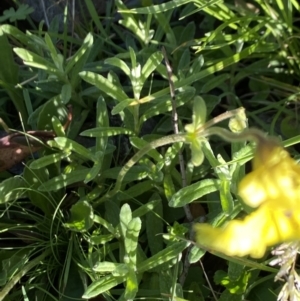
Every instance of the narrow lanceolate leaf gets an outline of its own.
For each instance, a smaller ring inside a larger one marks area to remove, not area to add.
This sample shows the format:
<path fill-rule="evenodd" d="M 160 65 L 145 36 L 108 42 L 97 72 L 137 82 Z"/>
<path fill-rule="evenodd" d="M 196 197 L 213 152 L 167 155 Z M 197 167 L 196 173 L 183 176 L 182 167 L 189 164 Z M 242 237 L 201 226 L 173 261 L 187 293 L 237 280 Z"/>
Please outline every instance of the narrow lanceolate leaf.
<path fill-rule="evenodd" d="M 43 70 L 44 70 L 49 73 L 54 75 L 63 80 L 65 79 L 65 74 L 61 71 L 52 63 L 40 56 L 32 52 L 25 49 L 19 48 L 14 48 L 14 52 L 23 60 L 26 65 L 37 68 Z"/>
<path fill-rule="evenodd" d="M 121 59 L 116 57 L 112 57 L 105 60 L 105 63 L 119 68 L 129 77 L 130 75 L 130 69 L 126 63 L 122 60 Z"/>
<path fill-rule="evenodd" d="M 147 203 L 143 205 L 134 211 L 132 214 L 133 217 L 140 217 L 148 213 L 148 211 L 151 215 L 151 211 L 153 211 L 156 206 L 161 203 L 161 199 L 158 196 L 158 195 L 154 194 Z M 155 195 L 155 197 L 153 196 Z"/>
<path fill-rule="evenodd" d="M 126 234 L 129 222 L 132 220 L 132 212 L 130 207 L 128 204 L 124 204 L 121 209 L 120 214 L 120 225 L 121 233 L 124 239 L 126 238 Z"/>
<path fill-rule="evenodd" d="M 82 136 L 93 137 L 107 137 L 119 135 L 123 134 L 128 135 L 134 135 L 136 134 L 132 131 L 128 129 L 117 127 L 96 127 L 98 128 L 94 128 L 83 131 L 80 135 Z"/>
<path fill-rule="evenodd" d="M 60 152 L 54 154 L 48 155 L 44 157 L 42 157 L 34 161 L 30 164 L 30 168 L 33 169 L 39 169 L 47 166 L 51 164 L 56 163 L 67 157 L 72 153 L 70 152 Z"/>
<path fill-rule="evenodd" d="M 152 189 L 153 189 L 153 183 L 151 180 L 147 180 L 145 181 L 144 181 L 137 183 L 126 190 L 122 194 L 118 194 L 117 197 L 118 201 L 132 200 L 132 199 L 137 197 Z"/>
<path fill-rule="evenodd" d="M 118 263 L 105 261 L 101 262 L 97 262 L 93 267 L 93 271 L 103 273 L 112 272 L 117 269 L 118 266 L 122 264 Z"/>
<path fill-rule="evenodd" d="M 71 60 L 68 61 L 66 68 L 66 73 L 68 73 L 78 62 L 88 49 L 92 47 L 93 41 L 93 37 L 91 33 L 88 33 L 85 39 L 84 40 L 82 45 L 78 50 L 72 57 Z"/>
<path fill-rule="evenodd" d="M 97 296 L 105 292 L 106 292 L 112 288 L 125 281 L 126 277 L 127 276 L 116 277 L 112 275 L 108 275 L 108 276 L 103 277 L 98 280 L 94 281 L 87 289 L 84 294 L 82 298 L 87 299 L 89 299 Z"/>
<path fill-rule="evenodd" d="M 87 159 L 94 161 L 96 161 L 95 155 L 91 153 L 92 152 L 80 144 L 70 139 L 63 137 L 57 137 L 54 139 L 57 144 L 62 150 L 73 151 L 78 154 Z"/>
<path fill-rule="evenodd" d="M 125 246 L 125 250 L 128 256 L 129 256 L 130 264 L 136 265 L 136 252 L 138 241 L 139 234 L 141 229 L 141 219 L 139 218 L 134 218 L 129 222 L 126 233 L 126 237 L 124 241 Z"/>
<path fill-rule="evenodd" d="M 68 174 L 62 174 L 58 176 L 53 178 L 46 182 L 42 184 L 39 188 L 40 191 L 54 191 L 62 188 L 74 183 L 83 181 L 86 177 L 89 172 L 89 169 L 84 168 L 86 169 L 83 169 L 75 170 Z"/>
<path fill-rule="evenodd" d="M 163 54 L 161 52 L 157 52 L 150 55 L 150 56 L 143 67 L 142 70 L 141 80 L 143 84 L 146 80 L 157 67 L 161 62 L 163 58 Z"/>
<path fill-rule="evenodd" d="M 93 180 L 100 172 L 102 165 L 103 153 L 99 151 L 99 152 L 96 153 L 95 156 L 97 159 L 94 163 L 93 167 L 91 168 L 84 181 L 84 183 L 87 183 Z"/>
<path fill-rule="evenodd" d="M 137 268 L 138 273 L 142 273 L 163 264 L 167 263 L 167 262 L 172 260 L 182 253 L 184 249 L 185 249 L 189 246 L 190 242 L 182 241 L 181 241 L 170 245 L 166 248 L 148 259 L 139 264 Z"/>
<path fill-rule="evenodd" d="M 233 198 L 231 194 L 230 189 L 231 184 L 230 181 L 226 180 L 222 180 L 220 184 L 220 195 L 221 205 L 224 213 L 230 215 L 232 212 L 234 207 L 234 203 Z"/>
<path fill-rule="evenodd" d="M 222 84 L 227 80 L 230 78 L 230 73 L 225 73 L 227 74 L 223 74 L 215 76 L 210 80 L 202 86 L 201 93 L 205 94 L 217 87 L 218 87 Z"/>
<path fill-rule="evenodd" d="M 57 68 L 58 69 L 61 71 L 63 71 L 62 66 L 60 63 L 60 59 L 58 58 L 58 54 L 54 45 L 51 38 L 47 32 L 45 35 L 45 41 L 48 47 L 48 49 L 50 52 L 51 57 L 53 62 Z"/>
<path fill-rule="evenodd" d="M 151 101 L 153 102 L 152 106 L 140 117 L 140 123 L 144 122 L 145 121 L 151 117 L 156 116 L 163 113 L 172 111 L 172 100 L 171 100 L 169 95 L 164 95 L 166 96 L 161 97 L 156 100 L 149 98 L 142 98 L 144 99 L 138 102 L 136 100 L 132 100 L 128 105 L 136 105 L 141 103 L 145 103 Z M 178 92 L 176 90 L 176 108 L 180 107 L 181 106 L 190 101 L 195 94 L 196 90 L 192 87 L 183 87 L 185 88 L 180 88 Z M 113 109 L 116 110 L 122 104 L 119 104 Z"/>
<path fill-rule="evenodd" d="M 169 206 L 172 207 L 181 207 L 192 202 L 193 201 L 200 198 L 205 195 L 218 190 L 220 185 L 220 181 L 215 179 L 206 179 L 188 186 L 181 189 L 173 195 L 173 196 L 169 202 Z"/>
<path fill-rule="evenodd" d="M 53 116 L 51 120 L 54 132 L 55 132 L 56 136 L 60 136 L 63 137 L 67 136 L 65 134 L 64 128 L 60 121 L 58 117 L 54 116 Z"/>
<path fill-rule="evenodd" d="M 158 193 L 154 193 L 151 198 L 150 200 L 154 201 L 158 204 L 153 208 L 152 212 L 149 212 L 146 216 L 146 231 L 148 242 L 149 247 L 152 255 L 156 254 L 160 251 L 163 250 L 164 245 L 163 238 L 162 234 L 164 230 L 163 212 L 163 208 L 162 201 Z"/>
<path fill-rule="evenodd" d="M 18 80 L 18 69 L 17 65 L 14 60 L 14 58 L 11 47 L 7 38 L 4 34 L 2 30 L 3 25 L 1 25 L 0 32 L 0 40 L 1 44 L 0 51 L 0 62 L 2 67 L 0 71 L 0 80 L 11 84 L 16 84 Z"/>
<path fill-rule="evenodd" d="M 128 274 L 126 276 L 126 286 L 124 294 L 124 299 L 127 300 L 134 300 L 135 297 L 138 290 L 138 283 L 136 273 L 134 269 L 130 269 L 128 272 Z"/>
<path fill-rule="evenodd" d="M 105 101 L 104 97 L 100 96 L 97 101 L 97 111 L 96 128 L 108 128 L 109 126 L 109 120 L 107 108 L 107 105 Z M 97 137 L 96 140 L 96 151 L 100 151 L 104 152 L 106 150 L 107 146 L 108 138 L 106 137 Z"/>
<path fill-rule="evenodd" d="M 95 86 L 100 90 L 107 94 L 109 96 L 115 99 L 120 102 L 129 98 L 123 90 L 116 89 L 114 85 L 104 77 L 102 75 L 94 73 L 92 72 L 84 71 L 79 73 L 80 77 L 87 82 Z"/>
<path fill-rule="evenodd" d="M 172 0 L 174 1 L 169 1 L 165 3 L 157 5 L 153 5 L 145 7 L 138 8 L 134 8 L 129 10 L 120 9 L 119 12 L 124 13 L 129 13 L 134 14 L 132 13 L 139 14 L 157 14 L 163 12 L 165 12 L 169 10 L 177 8 L 182 5 L 192 2 L 194 1 L 192 0 Z"/>
<path fill-rule="evenodd" d="M 0 204 L 6 203 L 6 202 L 17 199 L 23 196 L 24 197 L 25 195 L 26 187 L 24 182 L 22 178 L 18 177 L 14 177 L 4 180 L 0 183 Z"/>
<path fill-rule="evenodd" d="M 145 140 L 138 137 L 130 137 L 130 141 L 131 145 L 135 147 L 140 150 L 141 149 L 149 144 L 149 142 L 145 141 Z M 155 160 L 155 161 L 160 162 L 163 158 L 161 154 L 155 149 L 151 150 L 146 154 L 151 157 Z"/>

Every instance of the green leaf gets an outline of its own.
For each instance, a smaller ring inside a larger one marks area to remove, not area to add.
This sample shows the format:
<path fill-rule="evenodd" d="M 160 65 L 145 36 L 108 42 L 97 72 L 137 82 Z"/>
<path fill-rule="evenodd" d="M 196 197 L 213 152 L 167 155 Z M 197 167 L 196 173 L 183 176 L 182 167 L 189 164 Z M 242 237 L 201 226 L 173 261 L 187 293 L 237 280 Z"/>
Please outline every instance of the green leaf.
<path fill-rule="evenodd" d="M 120 214 L 120 227 L 121 233 L 124 239 L 126 238 L 126 236 L 128 225 L 132 219 L 132 212 L 129 205 L 128 204 L 124 204 L 121 209 Z"/>
<path fill-rule="evenodd" d="M 93 167 L 91 168 L 84 181 L 84 183 L 87 183 L 95 179 L 99 174 L 102 167 L 102 165 L 103 153 L 99 151 L 99 152 L 96 153 L 95 156 L 97 159 L 94 163 Z"/>
<path fill-rule="evenodd" d="M 33 8 L 26 4 L 21 4 L 15 12 L 15 9 L 12 7 L 11 6 L 8 10 L 4 10 L 3 15 L 4 16 L 0 17 L 0 22 L 3 22 L 8 19 L 12 23 L 16 22 L 18 20 L 25 20 L 29 14 L 31 14 L 34 10 Z"/>
<path fill-rule="evenodd" d="M 86 299 L 90 299 L 110 290 L 112 288 L 125 281 L 126 277 L 125 276 L 117 277 L 116 277 L 112 275 L 108 275 L 108 276 L 103 277 L 98 280 L 94 281 L 87 289 L 82 297 L 82 298 Z"/>
<path fill-rule="evenodd" d="M 107 94 L 107 95 L 120 102 L 129 98 L 126 93 L 122 90 L 116 89 L 116 87 L 109 81 L 104 77 L 101 75 L 91 72 L 87 71 L 84 71 L 79 73 L 79 75 L 82 79 L 91 84 L 95 86 L 100 90 Z"/>
<path fill-rule="evenodd" d="M 245 58 L 247 58 L 253 53 L 259 50 L 259 42 L 246 48 L 240 52 L 232 56 L 228 57 L 218 60 L 218 62 L 199 72 L 191 74 L 189 77 L 179 80 L 174 83 L 175 89 L 181 88 L 182 87 L 189 86 L 194 83 L 207 77 L 227 67 L 240 61 Z M 158 91 L 139 100 L 139 103 L 147 102 L 170 93 L 169 88 L 165 88 Z"/>
<path fill-rule="evenodd" d="M 188 3 L 195 1 L 193 0 L 173 0 L 162 4 L 156 5 L 146 6 L 148 7 L 134 8 L 129 10 L 121 9 L 118 11 L 121 13 L 128 14 L 126 13 L 146 14 L 156 14 L 164 12 L 177 8 L 182 5 L 184 5 Z"/>
<path fill-rule="evenodd" d="M 68 103 L 70 100 L 72 96 L 72 86 L 70 84 L 66 84 L 62 86 L 61 94 L 61 98 L 62 102 L 64 105 L 68 104 Z"/>
<path fill-rule="evenodd" d="M 32 169 L 40 169 L 54 163 L 56 163 L 67 157 L 72 153 L 70 152 L 60 152 L 58 153 L 57 153 L 45 156 L 35 160 L 31 162 L 30 167 Z"/>
<path fill-rule="evenodd" d="M 180 58 L 177 69 L 179 70 L 184 74 L 189 73 L 189 70 L 186 70 L 186 66 L 190 66 L 190 62 L 191 58 L 190 49 L 188 48 L 186 48 Z"/>
<path fill-rule="evenodd" d="M 250 273 L 245 271 L 241 274 L 239 278 L 234 281 L 230 279 L 226 272 L 218 270 L 215 274 L 214 279 L 214 280 L 216 284 L 220 284 L 227 288 L 231 294 L 243 294 L 247 288 L 249 279 L 251 275 Z"/>
<path fill-rule="evenodd" d="M 124 109 L 128 107 L 134 102 L 136 102 L 136 100 L 132 98 L 128 98 L 124 100 L 116 105 L 111 112 L 112 115 L 115 115 L 121 113 Z"/>
<path fill-rule="evenodd" d="M 8 179 L 4 180 L 0 183 L 0 204 L 6 203 L 6 202 L 18 199 L 22 197 L 25 197 L 26 195 L 27 186 L 22 178 L 18 177 L 13 177 Z"/>
<path fill-rule="evenodd" d="M 86 201 L 80 201 L 76 203 L 76 204 L 72 206 L 70 210 L 71 216 L 69 222 L 64 224 L 66 227 L 73 231 L 78 232 L 85 232 L 89 230 L 93 225 L 94 214 L 92 206 Z"/>
<path fill-rule="evenodd" d="M 48 100 L 41 106 L 36 109 L 33 114 L 34 114 L 38 115 L 38 119 L 37 124 L 38 128 L 48 130 L 52 130 L 53 122 L 53 118 L 54 116 L 58 117 L 62 124 L 66 120 L 67 116 L 67 111 L 60 98 L 60 95 L 56 95 Z"/>
<path fill-rule="evenodd" d="M 182 251 L 188 247 L 190 243 L 191 242 L 179 241 L 181 242 L 176 242 L 171 244 L 163 250 L 157 253 L 151 257 L 147 259 L 138 265 L 137 269 L 138 273 L 142 273 L 166 263 L 178 257 L 178 255 L 182 253 Z"/>
<path fill-rule="evenodd" d="M 67 73 L 69 73 L 74 66 L 80 62 L 80 60 L 91 47 L 92 47 L 93 43 L 93 37 L 91 33 L 88 33 L 83 42 L 81 46 L 68 62 L 66 66 L 65 71 Z M 79 73 L 79 70 L 78 71 Z"/>
<path fill-rule="evenodd" d="M 150 180 L 145 180 L 147 181 L 140 182 L 132 186 L 126 190 L 119 194 L 117 196 L 118 201 L 132 200 L 134 198 L 143 194 L 148 191 L 153 189 L 153 182 Z"/>
<path fill-rule="evenodd" d="M 97 161 L 97 157 L 89 150 L 80 144 L 70 139 L 63 137 L 56 137 L 54 140 L 58 147 L 63 150 L 66 151 L 73 151 L 78 154 L 85 158 L 93 161 Z"/>
<path fill-rule="evenodd" d="M 57 76 L 60 80 L 65 81 L 65 73 L 60 70 L 52 63 L 40 56 L 32 52 L 22 48 L 17 48 L 17 47 L 13 49 L 16 54 L 24 61 L 24 64 L 33 67 L 43 70 L 44 70 L 48 73 Z"/>
<path fill-rule="evenodd" d="M 57 68 L 59 70 L 62 72 L 64 71 L 63 68 L 63 61 L 57 52 L 57 51 L 48 33 L 46 33 L 45 36 L 45 42 L 48 47 L 48 49 L 50 52 L 51 57 L 54 64 Z"/>
<path fill-rule="evenodd" d="M 161 62 L 163 58 L 163 54 L 161 52 L 157 52 L 150 55 L 150 56 L 143 67 L 141 73 L 141 80 L 142 84 L 144 84 L 146 80 L 157 67 Z"/>
<path fill-rule="evenodd" d="M 99 224 L 103 226 L 105 228 L 111 233 L 114 235 L 115 235 L 117 231 L 116 230 L 111 223 L 110 223 L 103 218 L 102 218 L 98 215 L 94 215 L 94 222 Z"/>
<path fill-rule="evenodd" d="M 71 184 L 78 182 L 84 181 L 86 177 L 90 170 L 85 168 L 81 169 L 75 170 L 68 174 L 62 174 L 58 176 L 53 178 L 39 186 L 39 190 L 42 191 L 53 191 L 58 190 L 62 188 L 64 188 Z"/>
<path fill-rule="evenodd" d="M 137 258 L 137 250 L 139 234 L 141 229 L 141 219 L 137 217 L 131 220 L 128 225 L 126 233 L 126 237 L 124 241 L 125 249 L 126 252 L 128 256 L 129 262 L 130 260 L 130 265 L 136 266 Z"/>
<path fill-rule="evenodd" d="M 105 100 L 102 96 L 100 96 L 97 101 L 97 111 L 96 128 L 108 128 L 109 126 L 109 119 L 108 115 L 107 106 Z M 97 137 L 96 140 L 96 151 L 100 151 L 104 152 L 107 148 L 108 137 Z M 105 161 L 106 165 L 110 166 L 109 162 Z"/>
<path fill-rule="evenodd" d="M 10 84 L 15 85 L 18 83 L 18 72 L 19 70 L 17 65 L 14 60 L 12 50 L 7 38 L 4 34 L 2 30 L 2 26 L 1 24 L 0 31 L 0 41 L 1 45 L 0 50 L 0 61 L 1 65 L 6 67 L 0 69 L 0 80 L 4 82 L 6 82 Z"/>
<path fill-rule="evenodd" d="M 140 124 L 152 117 L 155 116 L 159 115 L 163 113 L 172 111 L 173 106 L 172 105 L 172 100 L 171 100 L 169 95 L 167 95 L 157 99 L 154 101 L 149 98 L 149 102 L 152 101 L 151 105 L 140 118 Z M 181 88 L 176 91 L 176 100 L 175 98 L 176 108 L 177 108 L 185 104 L 190 101 L 195 94 L 196 90 L 192 87 L 186 86 L 188 87 Z M 117 112 L 119 112 L 121 107 L 121 104 L 119 104 L 113 109 Z M 128 100 L 132 102 L 135 100 Z"/>
<path fill-rule="evenodd" d="M 172 198 L 176 191 L 175 188 L 172 178 L 171 174 L 170 173 L 166 173 L 164 176 L 164 183 L 163 181 L 164 188 L 164 192 L 166 197 L 169 202 L 171 198 Z"/>
<path fill-rule="evenodd" d="M 79 134 L 82 136 L 93 137 L 107 137 L 119 135 L 123 134 L 126 135 L 131 135 L 135 136 L 135 133 L 129 129 L 117 127 L 97 127 L 99 128 L 94 128 L 86 130 Z"/>
<path fill-rule="evenodd" d="M 137 292 L 138 292 L 138 283 L 136 274 L 134 270 L 132 269 L 130 269 L 127 274 L 126 282 L 126 286 L 125 290 L 124 295 L 125 300 L 134 300 L 135 297 Z"/>
<path fill-rule="evenodd" d="M 21 44 L 27 45 L 29 44 L 31 39 L 30 36 L 28 36 L 23 32 L 16 27 L 13 26 L 8 24 L 3 24 L 5 25 L 1 25 L 1 30 L 7 34 L 12 36 L 14 38 L 21 42 Z"/>
<path fill-rule="evenodd" d="M 191 249 L 191 250 L 188 256 L 189 256 L 189 262 L 192 264 L 198 262 L 199 262 L 199 261 L 205 254 L 207 252 L 202 249 L 196 246 L 193 246 Z"/>
<path fill-rule="evenodd" d="M 192 118 L 193 120 L 192 126 L 193 124 L 194 131 L 201 127 L 205 124 L 206 120 L 206 115 L 207 111 L 206 110 L 206 106 L 205 102 L 202 97 L 198 96 L 197 95 L 194 99 L 193 108 L 193 114 Z M 187 129 L 189 129 L 189 127 L 186 127 L 186 130 L 189 132 Z"/>
<path fill-rule="evenodd" d="M 229 215 L 230 214 L 232 213 L 234 206 L 234 204 L 232 196 L 230 190 L 231 183 L 227 180 L 221 180 L 220 187 L 220 196 L 221 204 L 223 212 L 224 212 Z"/>
<path fill-rule="evenodd" d="M 16 89 L 15 85 L 17 85 L 19 81 L 19 69 L 15 61 L 15 60 L 11 46 L 4 32 L 5 29 L 14 31 L 15 28 L 8 25 L 1 25 L 0 28 L 0 66 L 6 66 L 1 68 L 0 69 L 0 87 L 3 87 L 13 103 L 17 110 L 21 115 L 24 122 L 27 123 L 28 116 L 24 101 L 23 96 L 20 89 Z M 16 29 L 18 33 L 23 36 L 23 33 Z"/>
<path fill-rule="evenodd" d="M 93 37 L 91 33 L 88 33 L 82 44 L 82 45 L 72 57 L 70 61 L 67 64 L 66 68 L 66 73 L 69 75 L 70 79 L 71 86 L 75 89 L 77 86 L 81 85 L 81 78 L 79 74 L 84 68 L 85 65 L 88 60 L 91 51 L 93 46 Z"/>
<path fill-rule="evenodd" d="M 213 78 L 209 80 L 202 86 L 201 93 L 205 93 L 204 94 L 209 92 L 215 88 L 217 88 L 221 86 L 221 84 L 222 84 L 229 79 L 230 79 L 231 76 L 230 73 L 224 73 L 226 74 L 216 75 L 218 76 L 213 76 Z"/>
<path fill-rule="evenodd" d="M 144 178 L 148 175 L 149 171 L 147 167 L 145 166 L 141 166 L 137 165 L 139 166 L 134 166 L 130 168 L 130 169 L 126 174 L 123 180 L 123 182 L 128 182 L 128 183 L 133 181 L 140 180 Z M 118 179 L 117 178 L 121 169 L 120 167 L 115 167 L 104 171 L 101 176 L 104 178 Z"/>
<path fill-rule="evenodd" d="M 84 283 L 82 277 L 80 268 L 79 270 L 77 265 L 74 261 L 70 261 L 70 268 L 66 273 L 63 285 L 64 285 L 64 293 L 62 297 L 61 295 L 60 301 L 72 301 L 75 299 L 81 299 L 82 296 L 84 292 Z"/>
<path fill-rule="evenodd" d="M 36 170 L 33 171 L 32 169 L 27 166 L 25 166 L 24 173 L 23 172 L 24 179 L 26 182 L 29 188 L 27 192 L 28 197 L 33 205 L 42 210 L 46 216 L 48 216 L 52 213 L 53 213 L 55 209 L 48 194 L 46 194 L 40 191 L 38 191 L 38 187 L 49 179 L 49 173 L 47 169 L 45 168 L 40 168 Z"/>
<path fill-rule="evenodd" d="M 129 78 L 131 73 L 130 69 L 126 63 L 120 59 L 116 57 L 112 57 L 105 60 L 105 63 L 108 64 L 112 65 L 119 68 L 120 68 Z"/>
<path fill-rule="evenodd" d="M 192 202 L 197 199 L 201 198 L 203 196 L 215 191 L 219 190 L 220 185 L 220 181 L 215 179 L 205 179 L 203 180 L 198 182 L 190 185 L 181 189 L 175 193 L 169 202 L 169 206 L 172 207 L 181 207 Z"/>
<path fill-rule="evenodd" d="M 54 131 L 56 135 L 56 136 L 60 136 L 64 137 L 66 136 L 63 125 L 61 123 L 59 119 L 55 116 L 53 116 L 51 120 L 52 122 L 52 126 Z"/>
<path fill-rule="evenodd" d="M 153 208 L 152 212 L 149 212 L 146 216 L 146 230 L 148 242 L 149 247 L 152 255 L 154 255 L 160 251 L 163 250 L 164 243 L 162 234 L 164 230 L 163 214 L 163 210 L 162 201 L 159 195 L 160 194 L 155 193 L 151 196 L 150 201 L 155 201 L 157 205 Z"/>
<path fill-rule="evenodd" d="M 159 198 L 155 195 L 155 197 L 151 197 L 149 201 L 147 201 L 147 203 L 141 206 L 132 213 L 132 216 L 135 217 L 140 217 L 148 213 L 148 211 L 151 215 L 151 213 L 156 206 L 161 202 L 161 199 Z"/>
<path fill-rule="evenodd" d="M 190 144 L 191 154 L 191 161 L 193 165 L 197 167 L 201 165 L 203 162 L 204 158 L 204 154 L 202 150 L 201 143 L 201 141 L 197 140 L 197 137 L 195 141 L 194 141 Z"/>
<path fill-rule="evenodd" d="M 102 262 L 97 262 L 96 265 L 93 266 L 93 271 L 103 273 L 112 272 L 117 269 L 118 266 L 123 264 L 112 262 L 104 261 Z"/>
<path fill-rule="evenodd" d="M 148 145 L 148 142 L 141 138 L 137 137 L 130 137 L 130 141 L 131 145 L 135 147 L 140 150 L 141 149 Z M 153 149 L 148 152 L 147 153 L 148 156 L 152 157 L 155 161 L 159 162 L 164 159 L 163 158 L 162 156 L 157 150 Z"/>

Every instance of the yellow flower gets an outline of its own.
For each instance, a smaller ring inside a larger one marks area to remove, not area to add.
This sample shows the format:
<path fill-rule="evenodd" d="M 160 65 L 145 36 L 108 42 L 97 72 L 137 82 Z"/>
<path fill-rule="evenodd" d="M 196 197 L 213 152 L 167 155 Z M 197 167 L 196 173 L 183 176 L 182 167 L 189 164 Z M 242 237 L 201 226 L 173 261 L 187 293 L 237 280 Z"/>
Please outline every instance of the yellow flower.
<path fill-rule="evenodd" d="M 229 222 L 222 228 L 214 228 L 208 224 L 195 224 L 196 239 L 197 243 L 209 249 L 224 253 L 230 256 L 244 256 L 249 255 L 254 258 L 259 258 L 263 256 L 267 248 L 286 241 L 300 240 L 300 167 L 279 144 L 269 139 L 261 139 L 257 146 L 256 153 L 253 162 L 253 171 L 244 177 L 239 186 L 239 194 L 247 205 L 257 209 L 242 220 L 233 220 Z"/>

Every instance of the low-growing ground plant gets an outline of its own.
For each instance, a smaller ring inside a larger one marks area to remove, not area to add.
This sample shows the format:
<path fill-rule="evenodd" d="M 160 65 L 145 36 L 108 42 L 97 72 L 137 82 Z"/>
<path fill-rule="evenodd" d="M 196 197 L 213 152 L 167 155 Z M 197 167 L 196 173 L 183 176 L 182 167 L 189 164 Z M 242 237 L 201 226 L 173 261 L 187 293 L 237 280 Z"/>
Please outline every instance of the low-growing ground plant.
<path fill-rule="evenodd" d="M 256 247 L 242 248 L 243 257 L 234 251 L 223 250 L 203 238 L 209 230 L 249 218 L 254 210 L 239 194 L 239 184 L 250 170 L 248 163 L 253 157 L 257 137 L 275 136 L 297 161 L 298 155 L 297 144 L 299 140 L 297 111 L 299 72 L 299 31 L 297 27 L 299 8 L 297 1 L 236 1 L 200 0 L 142 1 L 138 4 L 119 0 L 108 1 L 106 13 L 99 16 L 91 0 L 85 0 L 85 17 L 71 25 L 67 23 L 72 17 L 72 12 L 65 9 L 65 24 L 62 32 L 56 18 L 49 24 L 35 24 L 30 18 L 31 8 L 15 1 L 16 7 L 3 12 L 0 18 L 0 116 L 8 136 L 0 140 L 0 266 L 0 300 L 128 300 L 132 299 L 241 300 L 298 300 L 297 243 L 286 244 L 271 251 L 273 245 L 289 240 L 291 236 L 265 243 L 263 236 L 257 250 L 264 250 L 257 257 Z M 286 206 L 288 217 L 299 211 L 292 206 Z M 20 166 L 11 170 L 12 160 Z M 293 219 L 295 230 L 299 223 L 298 218 Z M 288 155 L 280 146 L 281 154 Z"/>

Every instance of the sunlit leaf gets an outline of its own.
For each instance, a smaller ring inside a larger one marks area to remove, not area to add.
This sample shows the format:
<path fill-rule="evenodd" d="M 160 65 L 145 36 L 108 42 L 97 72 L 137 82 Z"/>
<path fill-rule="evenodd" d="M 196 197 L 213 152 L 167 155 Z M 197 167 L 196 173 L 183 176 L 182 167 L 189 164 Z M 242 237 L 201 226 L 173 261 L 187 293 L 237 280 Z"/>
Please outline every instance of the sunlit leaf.
<path fill-rule="evenodd" d="M 80 201 L 78 202 L 72 206 L 70 210 L 71 216 L 69 222 L 64 224 L 66 227 L 73 231 L 78 232 L 84 232 L 89 230 L 93 225 L 94 214 L 92 206 L 86 201 Z"/>

